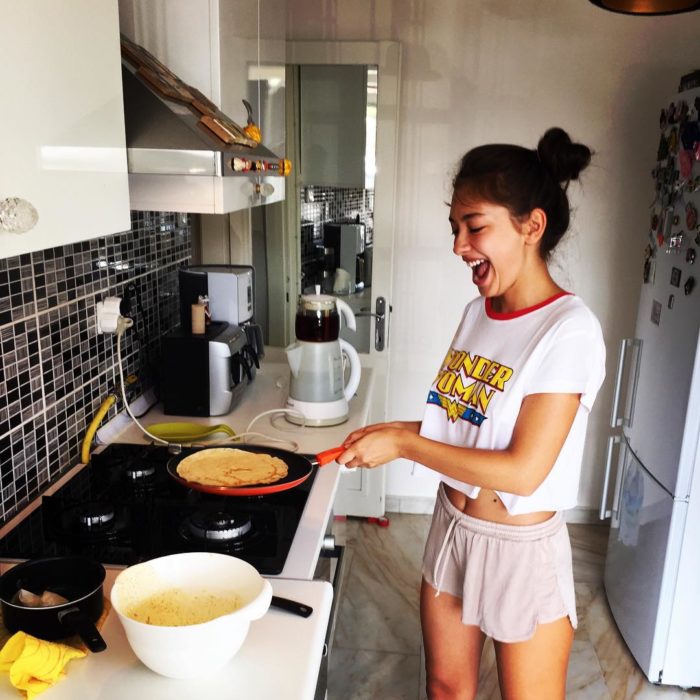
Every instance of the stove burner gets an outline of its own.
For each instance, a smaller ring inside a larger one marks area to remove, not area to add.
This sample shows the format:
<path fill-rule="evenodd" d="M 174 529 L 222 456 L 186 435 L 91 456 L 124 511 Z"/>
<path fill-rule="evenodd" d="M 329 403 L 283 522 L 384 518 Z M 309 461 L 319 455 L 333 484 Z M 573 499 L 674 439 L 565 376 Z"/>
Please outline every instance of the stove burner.
<path fill-rule="evenodd" d="M 252 525 L 250 516 L 236 514 L 218 510 L 209 512 L 200 510 L 194 513 L 185 520 L 187 529 L 195 538 L 203 540 L 212 540 L 223 543 L 239 540 L 251 531 Z"/>
<path fill-rule="evenodd" d="M 155 466 L 149 465 L 144 466 L 130 466 L 126 468 L 126 475 L 129 480 L 136 482 L 148 479 L 154 475 L 156 471 Z"/>
<path fill-rule="evenodd" d="M 110 503 L 96 502 L 89 502 L 77 510 L 77 515 L 81 528 L 90 532 L 108 527 L 115 516 L 115 512 L 113 507 Z"/>

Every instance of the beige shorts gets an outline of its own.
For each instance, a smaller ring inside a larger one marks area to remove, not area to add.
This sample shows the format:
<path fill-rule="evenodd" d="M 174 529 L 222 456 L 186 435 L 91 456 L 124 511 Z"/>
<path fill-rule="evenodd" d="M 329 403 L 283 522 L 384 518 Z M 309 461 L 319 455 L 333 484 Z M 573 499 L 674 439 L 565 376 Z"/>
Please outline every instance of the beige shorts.
<path fill-rule="evenodd" d="M 571 550 L 567 528 L 562 513 L 557 513 L 547 521 L 533 525 L 520 526 L 489 522 L 464 514 L 450 502 L 445 492 L 444 484 L 440 484 L 436 505 L 423 559 L 423 579 L 436 590 L 436 596 L 442 591 L 462 599 L 462 622 L 467 625 L 476 625 L 489 637 L 502 642 L 517 642 L 532 638 L 538 624 L 544 624 L 568 616 L 573 627 L 577 626 Z"/>

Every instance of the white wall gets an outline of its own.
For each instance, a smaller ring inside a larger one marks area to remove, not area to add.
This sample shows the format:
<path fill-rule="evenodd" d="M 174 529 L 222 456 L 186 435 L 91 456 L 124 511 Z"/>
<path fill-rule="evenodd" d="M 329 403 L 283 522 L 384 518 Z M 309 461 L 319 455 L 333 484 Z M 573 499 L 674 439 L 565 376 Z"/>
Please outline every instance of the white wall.
<path fill-rule="evenodd" d="M 607 378 L 591 416 L 579 501 L 582 507 L 598 507 L 612 388 L 620 339 L 632 333 L 653 191 L 651 175 L 659 137 L 658 118 L 661 106 L 671 101 L 681 75 L 700 67 L 700 12 L 672 17 L 628 17 L 607 13 L 582 0 L 288 0 L 288 40 L 399 40 L 403 48 L 397 194 L 397 222 L 391 348 L 392 377 L 389 393 L 389 418 L 420 419 L 428 386 L 449 343 L 465 303 L 477 294 L 464 264 L 451 253 L 451 235 L 447 221 L 450 175 L 463 152 L 485 142 L 514 142 L 533 148 L 546 128 L 557 124 L 598 153 L 584 176 L 583 186 L 569 188 L 575 212 L 571 229 L 554 262 L 554 274 L 562 285 L 580 295 L 600 318 L 608 349 Z M 400 461 L 389 466 L 386 497 L 433 496 L 433 478 L 410 474 L 411 464 Z"/>

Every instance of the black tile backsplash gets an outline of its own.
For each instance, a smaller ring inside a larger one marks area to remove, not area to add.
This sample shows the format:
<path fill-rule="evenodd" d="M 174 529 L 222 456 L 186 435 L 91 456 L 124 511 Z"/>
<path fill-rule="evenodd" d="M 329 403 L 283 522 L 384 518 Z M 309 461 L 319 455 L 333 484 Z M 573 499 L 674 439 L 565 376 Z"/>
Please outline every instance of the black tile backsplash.
<path fill-rule="evenodd" d="M 0 260 L 0 525 L 38 495 L 53 480 L 79 462 L 84 434 L 99 406 L 118 383 L 115 335 L 96 333 L 95 304 L 110 295 L 129 299 L 135 325 L 121 337 L 125 375 L 136 374 L 139 379 L 132 396 L 154 385 L 158 363 L 160 335 L 179 323 L 177 269 L 189 262 L 191 254 L 191 229 L 188 215 L 165 212 L 132 212 L 131 231 Z M 111 408 L 105 421 L 122 409 L 121 400 Z"/>

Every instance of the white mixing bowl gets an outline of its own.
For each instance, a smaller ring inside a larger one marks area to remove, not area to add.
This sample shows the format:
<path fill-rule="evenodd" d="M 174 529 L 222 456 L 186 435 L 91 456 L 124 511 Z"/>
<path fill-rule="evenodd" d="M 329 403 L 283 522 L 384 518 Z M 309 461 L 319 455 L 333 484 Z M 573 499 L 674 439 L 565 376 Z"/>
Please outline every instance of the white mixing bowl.
<path fill-rule="evenodd" d="M 111 594 L 111 603 L 118 615 L 132 650 L 147 667 L 159 674 L 173 678 L 197 678 L 222 667 L 236 654 L 248 633 L 250 622 L 263 616 L 270 606 L 272 587 L 248 562 L 223 554 L 193 552 L 172 555 L 154 559 L 125 569 L 116 577 Z M 198 624 L 164 626 L 144 623 L 127 616 L 126 611 L 152 597 L 173 589 L 194 593 L 206 592 L 217 597 L 237 597 L 240 607 L 235 611 Z"/>

